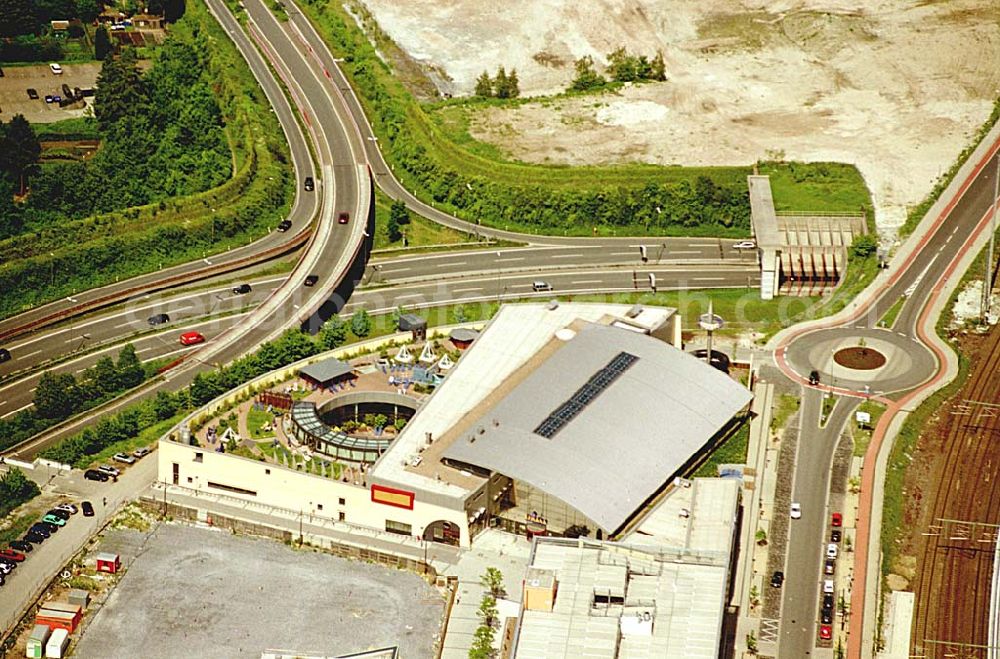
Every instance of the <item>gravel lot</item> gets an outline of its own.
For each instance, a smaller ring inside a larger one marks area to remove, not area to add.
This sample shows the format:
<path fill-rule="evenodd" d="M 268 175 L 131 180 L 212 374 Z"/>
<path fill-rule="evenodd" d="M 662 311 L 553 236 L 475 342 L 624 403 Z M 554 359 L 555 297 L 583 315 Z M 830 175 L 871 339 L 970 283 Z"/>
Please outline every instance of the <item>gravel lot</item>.
<path fill-rule="evenodd" d="M 124 564 L 138 554 L 122 581 L 86 630 L 73 655 L 82 659 L 126 657 L 257 657 L 264 649 L 279 649 L 334 655 L 397 644 L 405 658 L 432 657 L 443 611 L 443 597 L 416 575 L 314 552 L 295 550 L 274 541 L 233 535 L 229 533 L 175 524 L 161 524 L 143 548 L 141 533 L 125 530 L 109 532 L 99 550 L 121 552 Z"/>

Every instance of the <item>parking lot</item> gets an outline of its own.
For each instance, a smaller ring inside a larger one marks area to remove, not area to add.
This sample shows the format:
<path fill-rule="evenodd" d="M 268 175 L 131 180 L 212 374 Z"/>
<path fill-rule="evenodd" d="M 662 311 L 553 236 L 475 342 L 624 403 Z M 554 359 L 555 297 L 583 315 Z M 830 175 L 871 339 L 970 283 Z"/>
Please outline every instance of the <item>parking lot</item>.
<path fill-rule="evenodd" d="M 7 122 L 16 114 L 23 114 L 31 123 L 46 123 L 84 115 L 86 109 L 74 107 L 61 108 L 55 103 L 47 104 L 44 99 L 46 95 L 63 95 L 62 85 L 66 84 L 70 87 L 93 88 L 101 67 L 101 62 L 77 63 L 61 64 L 63 71 L 61 75 L 52 74 L 47 63 L 28 66 L 3 66 L 4 75 L 0 80 L 0 120 Z M 39 99 L 31 100 L 26 92 L 30 87 L 38 91 Z M 85 99 L 88 105 L 92 102 L 93 97 Z"/>
<path fill-rule="evenodd" d="M 119 552 L 125 565 L 137 555 L 121 582 L 87 628 L 73 655 L 80 658 L 149 657 L 223 657 L 258 656 L 265 648 L 333 655 L 398 644 L 402 657 L 432 657 L 443 613 L 444 598 L 415 574 L 288 547 L 275 541 L 238 536 L 222 531 L 168 523 L 158 526 L 146 542 L 144 534 L 125 529 L 109 532 L 97 550 Z"/>

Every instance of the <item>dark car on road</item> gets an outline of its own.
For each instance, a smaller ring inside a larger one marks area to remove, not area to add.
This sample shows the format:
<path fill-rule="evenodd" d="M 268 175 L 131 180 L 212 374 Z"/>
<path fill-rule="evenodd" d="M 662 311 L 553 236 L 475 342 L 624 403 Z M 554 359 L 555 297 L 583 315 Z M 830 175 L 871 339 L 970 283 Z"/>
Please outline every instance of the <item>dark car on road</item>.
<path fill-rule="evenodd" d="M 99 471 L 92 469 L 87 469 L 84 475 L 84 479 L 95 481 L 99 481 L 103 482 L 109 480 L 109 476 Z"/>
<path fill-rule="evenodd" d="M 821 624 L 832 624 L 832 617 L 833 619 L 832 609 L 823 609 L 821 612 Z"/>
<path fill-rule="evenodd" d="M 169 323 L 170 321 L 169 315 L 165 313 L 160 313 L 152 316 L 148 318 L 148 322 L 151 326 L 155 326 L 163 324 Z"/>
<path fill-rule="evenodd" d="M 784 575 L 782 571 L 775 571 L 772 576 L 770 582 L 771 586 L 777 588 L 781 588 L 784 580 Z"/>
<path fill-rule="evenodd" d="M 317 275 L 310 275 L 305 278 L 304 285 L 308 287 L 312 287 L 318 282 L 319 278 Z"/>
<path fill-rule="evenodd" d="M 83 501 L 81 505 L 82 510 L 84 517 L 90 517 L 94 516 L 94 509 L 92 504 L 88 501 Z"/>
<path fill-rule="evenodd" d="M 10 547 L 15 550 L 22 552 L 28 553 L 33 550 L 33 546 L 30 542 L 22 540 L 14 540 L 9 543 Z"/>
<path fill-rule="evenodd" d="M 32 529 L 35 529 L 35 527 L 43 527 L 49 531 L 50 535 L 55 534 L 60 528 L 60 526 L 54 523 L 47 521 L 43 518 L 44 519 L 33 525 Z"/>
<path fill-rule="evenodd" d="M 285 232 L 289 230 L 292 226 L 292 221 L 286 219 L 279 223 L 277 227 L 277 231 L 281 232 Z"/>
<path fill-rule="evenodd" d="M 822 606 L 823 609 L 832 611 L 834 606 L 834 598 L 833 594 L 828 593 L 823 595 Z"/>
<path fill-rule="evenodd" d="M 29 99 L 33 100 L 37 100 L 39 99 L 39 95 L 36 89 L 32 88 L 28 88 L 26 91 L 29 98 Z"/>
<path fill-rule="evenodd" d="M 51 509 L 45 514 L 54 516 L 64 520 L 69 520 L 71 515 L 70 513 L 64 510 L 55 509 Z"/>
<path fill-rule="evenodd" d="M 244 283 L 237 286 L 232 289 L 233 294 L 239 295 L 251 293 L 252 289 L 251 285 L 247 283 Z"/>
<path fill-rule="evenodd" d="M 338 218 L 338 224 L 348 224 L 350 217 L 348 212 L 344 211 L 339 213 Z"/>
<path fill-rule="evenodd" d="M 809 375 L 809 384 L 815 386 L 819 384 L 820 380 L 819 372 L 816 370 L 812 370 Z"/>
<path fill-rule="evenodd" d="M 6 362 L 11 360 L 11 354 L 8 349 L 0 348 L 0 363 Z"/>
<path fill-rule="evenodd" d="M 832 543 L 839 543 L 841 540 L 841 531 L 835 529 L 831 531 L 831 535 L 830 539 Z"/>
<path fill-rule="evenodd" d="M 314 181 L 313 177 L 305 177 L 304 183 L 304 187 L 305 191 L 314 191 Z"/>

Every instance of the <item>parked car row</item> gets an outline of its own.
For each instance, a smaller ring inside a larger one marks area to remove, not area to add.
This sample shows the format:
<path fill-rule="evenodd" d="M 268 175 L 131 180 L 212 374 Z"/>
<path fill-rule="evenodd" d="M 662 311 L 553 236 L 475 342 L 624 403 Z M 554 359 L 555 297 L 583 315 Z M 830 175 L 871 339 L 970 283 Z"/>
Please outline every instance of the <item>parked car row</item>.
<path fill-rule="evenodd" d="M 58 505 L 44 514 L 41 519 L 29 528 L 22 539 L 11 541 L 8 547 L 0 550 L 0 587 L 4 584 L 4 578 L 8 575 L 22 562 L 26 560 L 28 554 L 33 551 L 35 545 L 43 542 L 54 534 L 68 522 L 79 510 L 77 506 L 71 503 L 64 503 Z M 90 502 L 84 501 L 81 505 L 84 516 L 94 516 L 94 510 Z"/>
<path fill-rule="evenodd" d="M 89 469 L 85 471 L 84 478 L 88 480 L 104 482 L 112 479 L 116 480 L 121 473 L 119 469 L 110 465 L 104 464 L 94 469 Z M 112 460 L 119 463 L 129 465 L 134 464 L 135 462 L 151 452 L 146 446 L 135 450 L 131 453 L 119 452 L 112 456 Z"/>
<path fill-rule="evenodd" d="M 830 541 L 826 546 L 824 565 L 824 576 L 829 578 L 824 578 L 823 583 L 820 616 L 820 625 L 818 635 L 820 641 L 832 641 L 832 625 L 835 608 L 835 582 L 833 577 L 836 570 L 836 562 L 839 552 L 839 545 L 842 536 L 841 529 L 843 522 L 843 515 L 834 511 L 831 515 L 831 524 Z"/>

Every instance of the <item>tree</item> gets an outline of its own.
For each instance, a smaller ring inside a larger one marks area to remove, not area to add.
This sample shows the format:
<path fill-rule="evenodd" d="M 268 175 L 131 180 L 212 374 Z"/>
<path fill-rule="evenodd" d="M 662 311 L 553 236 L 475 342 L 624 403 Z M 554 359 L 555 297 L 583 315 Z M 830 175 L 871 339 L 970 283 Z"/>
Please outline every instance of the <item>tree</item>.
<path fill-rule="evenodd" d="M 387 224 L 387 235 L 389 242 L 394 243 L 402 239 L 402 232 L 398 220 L 395 214 L 390 213 L 390 215 Z"/>
<path fill-rule="evenodd" d="M 473 642 L 468 654 L 469 659 L 492 659 L 494 656 L 493 642 L 495 634 L 495 630 L 491 627 L 481 626 L 475 630 Z"/>
<path fill-rule="evenodd" d="M 497 98 L 508 98 L 508 78 L 504 66 L 499 66 L 495 77 L 493 86 L 494 88 L 494 93 Z"/>
<path fill-rule="evenodd" d="M 180 407 L 180 402 L 177 396 L 171 394 L 163 391 L 158 391 L 153 403 L 153 408 L 158 421 L 169 419 L 176 414 Z"/>
<path fill-rule="evenodd" d="M 505 593 L 502 574 L 500 570 L 494 567 L 487 567 L 485 573 L 481 576 L 480 583 L 490 594 L 495 599 L 502 597 Z"/>
<path fill-rule="evenodd" d="M 120 380 L 119 375 L 114 362 L 111 357 L 105 356 L 100 359 L 90 371 L 90 377 L 97 397 L 102 397 L 117 392 Z"/>
<path fill-rule="evenodd" d="M 491 80 L 487 71 L 484 70 L 482 74 L 477 78 L 474 95 L 482 97 L 489 97 L 493 96 L 493 85 Z"/>
<path fill-rule="evenodd" d="M 335 314 L 322 325 L 318 339 L 321 347 L 325 350 L 330 350 L 340 346 L 347 340 L 347 328 L 345 323 L 339 315 Z"/>
<path fill-rule="evenodd" d="M 521 95 L 521 88 L 518 83 L 517 76 L 517 69 L 511 69 L 510 73 L 507 77 L 507 95 L 503 98 L 516 98 Z"/>
<path fill-rule="evenodd" d="M 405 203 L 400 200 L 394 200 L 390 208 L 390 218 L 394 217 L 399 225 L 401 226 L 410 224 L 411 220 L 410 212 Z"/>
<path fill-rule="evenodd" d="M 658 52 L 651 63 L 649 76 L 651 80 L 660 81 L 666 81 L 665 67 L 665 63 L 661 52 Z"/>
<path fill-rule="evenodd" d="M 43 419 L 64 419 L 71 415 L 80 403 L 80 391 L 74 376 L 68 373 L 54 374 L 50 371 L 46 371 L 39 380 L 34 395 L 34 405 L 36 413 Z"/>
<path fill-rule="evenodd" d="M 607 84 L 606 79 L 595 71 L 594 66 L 593 58 L 589 55 L 576 60 L 575 65 L 576 75 L 569 88 L 574 91 L 587 91 L 600 88 Z"/>
<path fill-rule="evenodd" d="M 183 16 L 185 9 L 185 0 L 162 0 L 163 15 L 166 21 L 171 22 L 175 22 Z"/>
<path fill-rule="evenodd" d="M 638 59 L 634 56 L 630 55 L 624 47 L 620 47 L 607 55 L 609 63 L 607 68 L 608 74 L 613 80 L 620 82 L 630 82 L 638 79 L 638 71 L 637 73 Z"/>
<path fill-rule="evenodd" d="M 103 25 L 96 27 L 94 38 L 95 57 L 99 60 L 105 60 L 109 53 L 113 52 L 113 47 L 107 30 Z"/>
<path fill-rule="evenodd" d="M 148 97 L 146 87 L 137 66 L 133 50 L 125 49 L 119 58 L 106 57 L 96 83 L 94 112 L 101 132 L 111 132 L 122 119 L 129 116 L 146 116 L 148 109 Z"/>
<path fill-rule="evenodd" d="M 365 309 L 360 309 L 352 315 L 350 323 L 351 331 L 357 338 L 364 338 L 370 334 L 372 327 L 372 321 Z"/>
<path fill-rule="evenodd" d="M 19 194 L 24 195 L 27 187 L 27 177 L 37 171 L 37 165 L 41 150 L 40 144 L 28 121 L 20 114 L 16 114 L 4 129 L 2 146 L 3 156 L 3 164 L 9 174 L 19 181 Z"/>
<path fill-rule="evenodd" d="M 76 0 L 76 12 L 81 21 L 85 23 L 92 23 L 101 12 L 101 7 L 97 0 Z"/>
<path fill-rule="evenodd" d="M 878 246 L 877 240 L 870 234 L 864 234 L 854 239 L 851 246 L 851 253 L 853 257 L 865 259 L 871 256 L 877 252 Z"/>
<path fill-rule="evenodd" d="M 0 0 L 0 37 L 14 37 L 33 33 L 37 28 L 36 18 L 30 0 Z"/>
<path fill-rule="evenodd" d="M 132 344 L 126 344 L 119 352 L 116 367 L 118 374 L 118 385 L 119 389 L 124 390 L 130 389 L 142 384 L 146 376 L 144 367 L 138 357 Z"/>
<path fill-rule="evenodd" d="M 22 470 L 16 467 L 11 467 L 0 479 L 0 486 L 8 496 L 23 499 L 29 495 L 34 496 L 38 494 L 39 490 L 37 484 L 32 481 L 25 476 Z"/>

